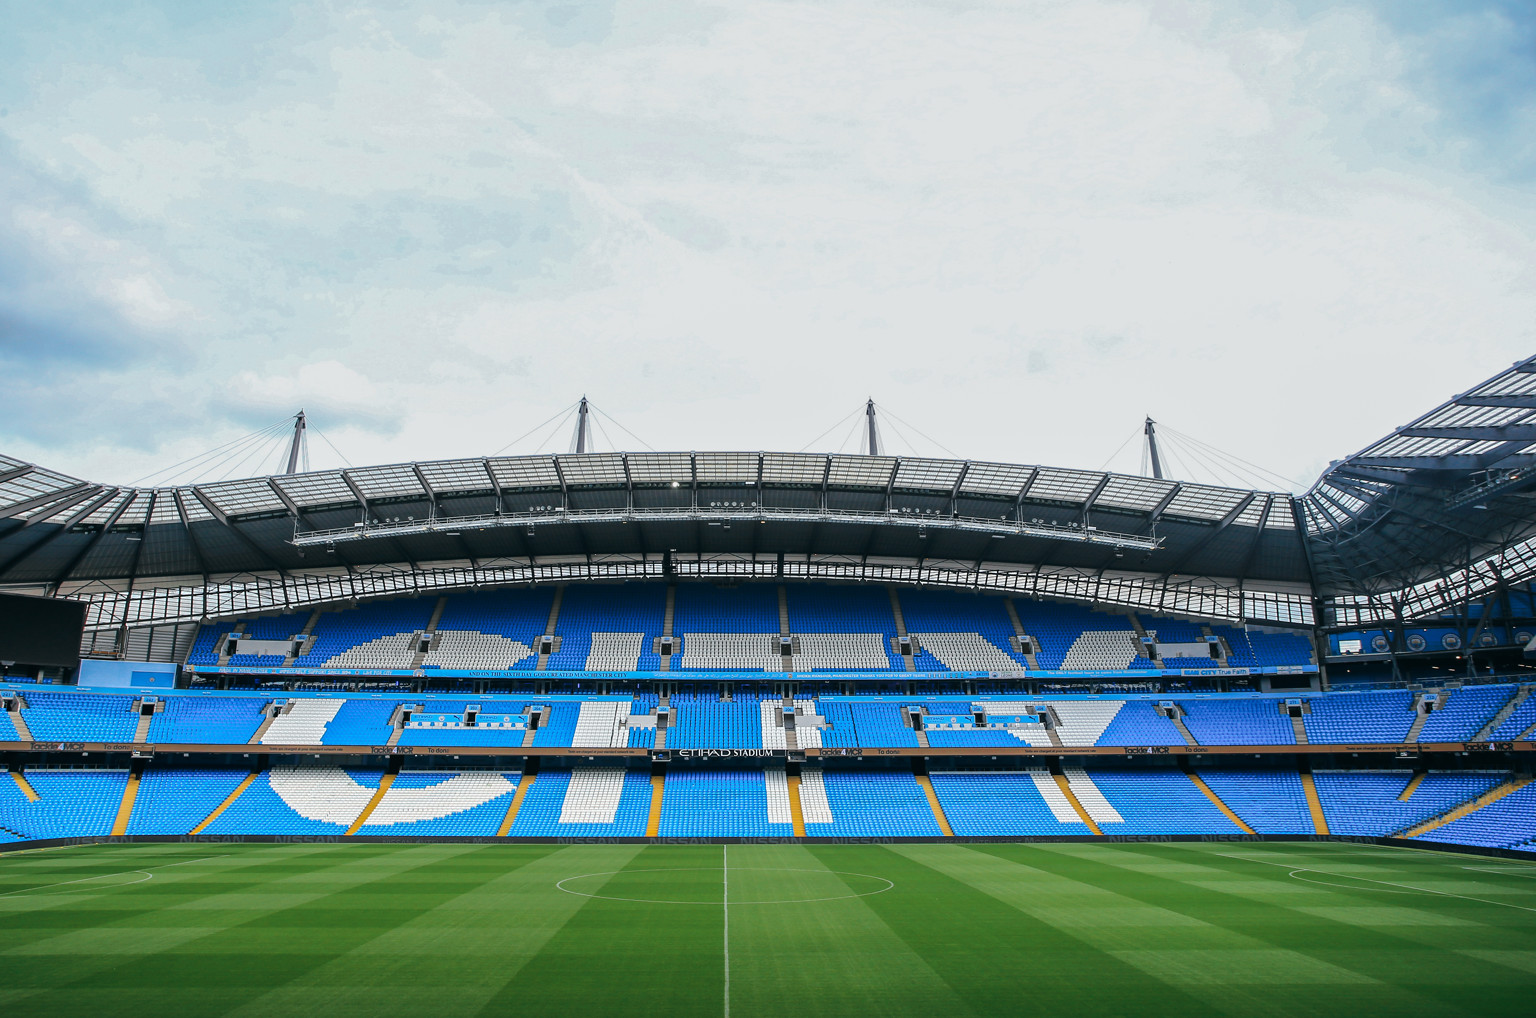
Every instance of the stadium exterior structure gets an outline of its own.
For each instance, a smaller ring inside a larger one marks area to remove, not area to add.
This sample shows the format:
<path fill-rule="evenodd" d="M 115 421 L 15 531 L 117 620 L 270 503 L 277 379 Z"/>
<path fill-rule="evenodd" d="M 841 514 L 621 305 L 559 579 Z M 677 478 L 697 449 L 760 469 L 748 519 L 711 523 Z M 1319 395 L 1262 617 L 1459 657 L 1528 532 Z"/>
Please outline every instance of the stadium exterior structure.
<path fill-rule="evenodd" d="M 591 453 L 442 460 L 153 488 L 96 484 L 0 455 L 0 589 L 84 600 L 90 632 L 114 632 L 121 651 L 132 632 L 234 614 L 298 608 L 369 597 L 514 584 L 632 579 L 818 579 L 957 587 L 1217 619 L 1309 628 L 1391 627 L 1460 611 L 1526 585 L 1536 572 L 1536 359 L 1530 357 L 1330 467 L 1304 496 L 1077 469 L 898 456 L 755 452 Z"/>

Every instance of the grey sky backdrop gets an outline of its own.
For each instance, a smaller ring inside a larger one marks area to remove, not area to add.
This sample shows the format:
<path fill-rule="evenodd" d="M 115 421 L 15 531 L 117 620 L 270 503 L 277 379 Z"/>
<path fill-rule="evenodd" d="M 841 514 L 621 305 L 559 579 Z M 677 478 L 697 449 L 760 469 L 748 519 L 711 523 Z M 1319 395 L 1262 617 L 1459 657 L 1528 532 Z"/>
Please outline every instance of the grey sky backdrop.
<path fill-rule="evenodd" d="M 799 449 L 870 396 L 960 456 L 1096 468 L 1150 415 L 1304 485 L 1324 466 L 1536 348 L 1536 13 L 1514 0 L 1298 2 L 746 2 L 91 3 L 0 1 L 0 451 L 96 480 L 123 483 L 304 408 L 353 464 L 489 454 L 585 393 L 653 448 Z M 896 451 L 939 454 L 909 428 Z M 1109 465 L 1137 470 L 1134 441 Z M 340 465 L 317 441 L 314 466 Z M 846 427 L 811 446 L 838 448 Z"/>

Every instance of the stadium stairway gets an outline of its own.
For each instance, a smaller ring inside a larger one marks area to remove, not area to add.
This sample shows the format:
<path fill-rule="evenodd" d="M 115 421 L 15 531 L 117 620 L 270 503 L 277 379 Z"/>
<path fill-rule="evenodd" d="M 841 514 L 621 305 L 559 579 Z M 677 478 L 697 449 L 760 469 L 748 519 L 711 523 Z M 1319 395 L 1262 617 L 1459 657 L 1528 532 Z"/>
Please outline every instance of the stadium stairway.
<path fill-rule="evenodd" d="M 1405 743 L 1412 744 L 1417 743 L 1423 728 L 1429 719 L 1429 713 L 1419 709 L 1415 718 L 1403 740 Z"/>
<path fill-rule="evenodd" d="M 1102 831 L 1077 796 L 1072 788 L 1070 780 L 1065 774 L 1053 772 L 1052 776 L 1069 804 L 1089 830 L 1096 836 L 1102 836 Z"/>
<path fill-rule="evenodd" d="M 33 741 L 32 735 L 20 709 L 6 711 L 21 741 Z M 18 709 L 24 701 L 22 697 L 16 697 Z"/>
<path fill-rule="evenodd" d="M 1173 710 L 1170 714 L 1168 718 L 1177 730 L 1188 746 L 1198 746 L 1200 744 L 1193 734 L 1187 727 L 1183 720 L 1183 714 L 1177 710 Z"/>
<path fill-rule="evenodd" d="M 201 822 L 190 831 L 188 835 L 197 835 L 201 833 L 235 802 L 254 782 L 260 774 L 260 771 L 251 771 L 231 793 Z"/>
<path fill-rule="evenodd" d="M 24 776 L 22 772 L 18 770 L 11 770 L 10 774 L 15 783 L 26 799 L 30 802 L 36 802 L 39 798 L 38 794 Z"/>
<path fill-rule="evenodd" d="M 497 830 L 497 837 L 507 837 L 528 792 L 532 787 L 537 775 L 530 769 L 525 769 L 520 778 L 519 783 L 506 813 Z"/>
<path fill-rule="evenodd" d="M 121 801 L 110 832 L 112 836 L 121 836 L 126 834 L 129 821 L 140 786 L 142 774 L 142 761 L 136 761 L 136 766 L 132 768 L 125 785 Z"/>
<path fill-rule="evenodd" d="M 542 638 L 539 643 L 540 651 L 534 670 L 542 671 L 546 670 L 550 655 L 553 650 L 553 639 L 557 632 L 559 614 L 566 584 L 559 584 L 555 588 L 547 621 L 543 635 L 552 638 L 548 644 Z"/>
<path fill-rule="evenodd" d="M 651 778 L 652 788 L 652 795 L 649 807 L 646 831 L 646 837 L 659 837 L 659 829 L 662 813 L 665 779 L 665 773 L 659 771 L 652 774 Z"/>
<path fill-rule="evenodd" d="M 142 744 L 146 743 L 150 726 L 153 720 L 153 716 L 140 713 L 132 740 L 136 744 Z"/>
<path fill-rule="evenodd" d="M 1296 744 L 1301 745 L 1308 744 L 1308 737 L 1303 720 L 1300 716 L 1291 716 L 1290 719 Z"/>
<path fill-rule="evenodd" d="M 294 647 L 284 657 L 281 667 L 291 667 L 299 656 L 309 651 L 312 645 L 311 638 L 317 625 L 323 614 L 323 608 L 316 608 L 311 613 L 305 625 L 301 630 Z"/>
<path fill-rule="evenodd" d="M 253 745 L 259 744 L 278 716 L 274 707 L 269 703 L 262 708 L 264 716 L 262 722 L 248 740 L 248 744 Z"/>
<path fill-rule="evenodd" d="M 437 629 L 447 605 L 448 599 L 445 595 L 438 598 L 431 616 L 422 634 L 422 641 L 429 649 L 434 645 Z M 425 662 L 427 651 L 418 646 L 409 667 L 414 670 L 422 667 Z"/>
<path fill-rule="evenodd" d="M 1300 779 L 1313 824 L 1315 833 L 1319 835 L 1329 835 L 1329 829 L 1314 779 L 1309 769 L 1303 769 L 1300 773 Z"/>
<path fill-rule="evenodd" d="M 1417 838 L 1496 802 L 1531 783 L 1533 779 L 1527 775 L 1515 775 L 1508 780 L 1438 816 L 1406 829 L 1397 833 L 1396 837 L 1409 838 Z"/>
<path fill-rule="evenodd" d="M 927 800 L 935 821 L 945 837 L 954 837 L 953 831 L 949 823 L 929 777 L 926 773 L 919 773 L 914 775 Z"/>
<path fill-rule="evenodd" d="M 348 836 L 355 835 L 376 809 L 393 783 L 397 775 L 397 771 L 387 772 L 381 776 L 378 787 L 368 802 L 360 813 L 344 833 Z M 398 758 L 393 758 L 392 761 L 398 769 Z"/>
<path fill-rule="evenodd" d="M 909 637 L 897 589 L 892 585 L 888 590 L 897 635 L 899 639 L 905 640 Z M 908 672 L 916 671 L 915 657 L 920 648 L 914 648 L 914 653 L 910 655 L 903 655 L 904 669 Z"/>
<path fill-rule="evenodd" d="M 1427 770 L 1422 770 L 1415 773 L 1398 797 L 1398 801 L 1409 801 L 1414 792 L 1424 780 L 1427 774 Z"/>
<path fill-rule="evenodd" d="M 1528 685 L 1521 685 L 1511 697 L 1488 722 L 1479 729 L 1468 741 L 1484 741 L 1524 704 L 1536 687 Z"/>
<path fill-rule="evenodd" d="M 1252 835 L 1257 833 L 1236 812 L 1231 809 L 1201 777 L 1192 770 L 1185 770 L 1191 781 L 1225 816 L 1245 833 Z"/>
<path fill-rule="evenodd" d="M 804 814 L 800 794 L 800 776 L 796 774 L 786 775 L 786 781 L 793 835 L 797 837 L 804 837 L 806 833 Z"/>

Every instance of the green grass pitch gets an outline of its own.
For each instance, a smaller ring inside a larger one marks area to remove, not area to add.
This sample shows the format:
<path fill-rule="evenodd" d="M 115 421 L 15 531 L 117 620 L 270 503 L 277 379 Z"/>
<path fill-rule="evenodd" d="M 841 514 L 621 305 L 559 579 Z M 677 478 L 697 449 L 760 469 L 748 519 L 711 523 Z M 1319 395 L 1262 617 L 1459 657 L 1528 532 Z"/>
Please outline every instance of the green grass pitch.
<path fill-rule="evenodd" d="M 1523 1015 L 1536 1013 L 1536 864 L 1344 844 L 931 844 L 848 846 L 378 845 L 112 845 L 0 856 L 0 1016 L 517 1016 L 1122 1015 L 1346 1016 Z"/>

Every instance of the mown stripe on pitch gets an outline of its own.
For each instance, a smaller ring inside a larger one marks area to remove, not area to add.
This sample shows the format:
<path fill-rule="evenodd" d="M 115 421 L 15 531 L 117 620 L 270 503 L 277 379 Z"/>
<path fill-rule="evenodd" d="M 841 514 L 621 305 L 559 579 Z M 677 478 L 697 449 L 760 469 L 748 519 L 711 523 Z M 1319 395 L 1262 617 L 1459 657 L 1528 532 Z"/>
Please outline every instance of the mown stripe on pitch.
<path fill-rule="evenodd" d="M 838 876 L 833 870 L 890 879 L 887 853 L 868 846 L 823 847 L 775 845 L 731 847 L 737 901 L 795 898 L 829 899 L 770 905 L 738 905 L 732 909 L 732 1015 L 748 1016 L 767 1014 L 977 1015 L 962 989 L 891 926 L 876 904 L 900 891 L 899 887 L 860 897 L 838 897 L 878 889 L 883 884 L 860 877 Z"/>
<path fill-rule="evenodd" d="M 614 849 L 594 846 L 539 846 L 535 858 L 523 853 L 519 864 L 509 867 L 500 861 L 525 846 L 491 845 L 453 870 L 467 871 L 457 894 L 407 921 L 375 931 L 375 935 L 283 986 L 274 988 L 230 1013 L 244 1017 L 309 1013 L 415 1015 L 474 1014 L 501 991 L 510 976 L 537 956 L 542 945 L 560 930 L 584 900 L 554 890 L 554 882 L 575 867 L 606 863 L 615 858 Z M 639 850 L 625 845 L 616 851 L 626 858 Z"/>
<path fill-rule="evenodd" d="M 327 901 L 350 904 L 347 897 L 357 890 L 423 866 L 436 865 L 463 851 L 433 847 L 384 853 L 395 857 L 391 861 L 373 849 L 350 861 L 334 853 L 325 872 L 308 866 L 303 872 L 255 884 L 243 879 L 240 886 L 262 888 L 252 895 L 221 892 L 166 907 L 164 913 L 180 912 L 215 926 L 89 929 L 76 932 L 110 938 L 118 953 L 93 952 L 81 944 L 69 945 L 71 954 L 33 955 L 12 969 L 11 977 L 43 991 L 25 1001 L 25 1013 L 78 1013 L 104 989 L 126 997 L 153 998 L 160 1013 L 176 1014 L 178 998 L 198 998 L 198 1007 L 208 1008 L 210 994 L 225 993 L 224 1009 L 247 999 L 255 992 L 290 979 L 324 962 L 370 931 L 349 935 L 345 927 L 316 928 L 316 904 Z M 286 923 L 264 938 L 252 928 L 282 915 Z M 234 896 L 242 900 L 240 907 L 210 908 L 197 906 Z M 285 894 L 271 889 L 283 886 L 302 889 Z M 328 871 L 328 882 L 315 879 Z M 269 904 L 276 896 L 283 904 Z"/>
<path fill-rule="evenodd" d="M 863 899 L 889 927 L 953 985 L 977 1014 L 1120 1015 L 1136 1013 L 1198 1013 L 1202 1008 L 1198 1001 L 1078 939 L 934 864 L 963 857 L 954 845 L 932 845 L 915 854 L 895 845 L 869 849 L 883 857 L 867 864 L 898 885 L 892 892 Z M 822 858 L 831 866 L 833 855 Z"/>
<path fill-rule="evenodd" d="M 1469 1003 L 1459 977 L 1451 978 L 1437 968 L 1443 961 L 1444 947 L 1426 945 L 1382 931 L 1299 911 L 1295 906 L 1334 897 L 1330 890 L 1292 884 L 1282 867 L 1254 876 L 1237 861 L 1192 846 L 1146 845 L 1140 850 L 1163 858 L 1222 859 L 1239 879 L 1229 891 L 1219 881 L 1174 875 L 1157 878 L 1104 863 L 1047 850 L 1034 853 L 1030 863 L 1040 870 L 1074 878 L 1149 906 L 1179 911 L 1201 922 L 1226 930 L 1232 941 L 1226 946 L 1153 945 L 1120 948 L 1117 956 L 1207 995 L 1211 1003 L 1241 1001 L 1255 1008 L 1277 1008 L 1277 994 L 1288 1011 L 1345 1010 L 1467 1014 L 1500 1013 L 1488 1007 L 1515 987 L 1494 988 L 1509 981 L 1489 968 L 1489 995 Z M 1254 886 L 1257 880 L 1272 889 L 1272 900 Z M 1441 943 L 1450 931 L 1442 927 L 1436 932 Z"/>
<path fill-rule="evenodd" d="M 565 901 L 559 903 L 560 924 L 531 957 L 521 958 L 517 966 L 506 972 L 500 987 L 476 1013 L 480 1015 L 538 1016 L 649 1013 L 673 1016 L 720 1015 L 723 995 L 722 944 L 722 907 L 713 903 L 658 905 L 577 896 L 552 888 L 556 880 L 603 871 L 619 871 L 605 878 L 591 878 L 580 885 L 583 892 L 600 894 L 628 871 L 678 868 L 692 876 L 720 866 L 721 846 L 608 846 L 586 846 L 585 853 L 567 858 L 565 873 L 550 874 L 550 893 Z"/>

